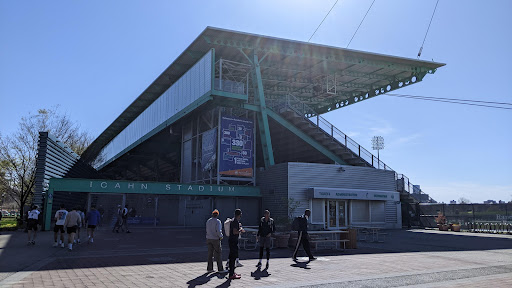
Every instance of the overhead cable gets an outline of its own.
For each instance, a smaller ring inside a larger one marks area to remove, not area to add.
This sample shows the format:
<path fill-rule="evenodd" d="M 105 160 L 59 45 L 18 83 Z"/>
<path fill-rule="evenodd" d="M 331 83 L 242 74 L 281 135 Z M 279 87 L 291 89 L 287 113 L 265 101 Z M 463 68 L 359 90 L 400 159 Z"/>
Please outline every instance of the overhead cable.
<path fill-rule="evenodd" d="M 434 97 L 416 96 L 411 95 L 391 94 L 381 94 L 388 96 L 406 98 L 411 99 L 428 101 L 441 102 L 456 104 L 475 106 L 490 108 L 499 109 L 512 110 L 512 107 L 507 107 L 488 105 L 474 103 L 462 102 L 465 101 L 475 101 L 473 100 L 452 100 L 450 98 L 438 98 Z M 512 103 L 504 103 L 501 105 L 512 105 Z M 450 99 L 450 100 L 444 100 L 446 99 Z"/>
<path fill-rule="evenodd" d="M 421 55 L 425 41 L 427 37 L 431 24 L 439 2 L 439 0 L 437 0 L 434 10 L 429 23 L 424 39 L 417 56 L 417 58 L 418 60 Z"/>
<path fill-rule="evenodd" d="M 362 24 L 369 12 L 375 2 L 375 0 L 373 0 L 372 4 L 371 4 L 363 18 L 360 23 L 352 37 L 346 47 L 347 48 L 348 48 L 358 31 Z"/>
<path fill-rule="evenodd" d="M 330 13 L 338 2 L 340 0 L 336 0 L 334 4 L 323 19 L 316 29 L 308 40 L 309 43 L 310 41 L 320 27 Z"/>

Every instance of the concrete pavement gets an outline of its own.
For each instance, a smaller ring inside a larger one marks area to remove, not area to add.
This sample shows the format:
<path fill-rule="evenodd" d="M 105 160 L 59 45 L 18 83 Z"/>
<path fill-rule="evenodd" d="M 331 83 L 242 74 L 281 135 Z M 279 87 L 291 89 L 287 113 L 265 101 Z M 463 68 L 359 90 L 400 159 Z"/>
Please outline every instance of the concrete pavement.
<path fill-rule="evenodd" d="M 24 246 L 26 241 L 17 244 L 16 239 L 25 240 L 26 234 L 14 231 L 7 242 L 0 237 L 3 250 L 0 256 L 0 287 L 229 287 L 399 287 L 403 286 L 418 287 L 453 287 L 457 286 L 478 287 L 512 287 L 512 236 L 503 236 L 462 233 L 452 233 L 424 230 L 390 231 L 386 243 L 358 243 L 359 248 L 342 252 L 329 250 L 317 251 L 318 260 L 308 263 L 304 257 L 296 263 L 290 259 L 291 251 L 287 249 L 273 249 L 269 270 L 257 270 L 257 251 L 241 251 L 240 256 L 245 266 L 237 269 L 237 273 L 242 274 L 242 279 L 230 281 L 223 275 L 206 273 L 204 234 L 202 229 L 135 229 L 133 234 L 114 234 L 109 231 L 100 231 L 92 245 L 81 244 L 72 252 L 50 247 L 52 242 L 50 233 L 44 232 L 36 246 Z M 17 254 L 25 260 L 25 267 L 21 268 L 21 259 L 16 269 L 6 269 L 4 263 Z M 223 254 L 226 261 L 228 251 L 224 248 Z M 37 260 L 32 260 L 30 255 L 36 255 Z"/>

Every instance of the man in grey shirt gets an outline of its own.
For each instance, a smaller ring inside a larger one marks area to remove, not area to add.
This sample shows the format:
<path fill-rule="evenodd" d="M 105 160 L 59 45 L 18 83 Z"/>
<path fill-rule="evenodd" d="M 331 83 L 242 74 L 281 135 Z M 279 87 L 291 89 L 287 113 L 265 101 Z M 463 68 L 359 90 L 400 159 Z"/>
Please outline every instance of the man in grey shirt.
<path fill-rule="evenodd" d="M 222 259 L 222 254 L 221 241 L 223 237 L 222 230 L 222 225 L 221 221 L 217 217 L 219 216 L 219 212 L 216 208 L 212 213 L 212 217 L 207 220 L 206 225 L 206 237 L 208 248 L 208 261 L 207 270 L 209 273 L 214 271 L 213 268 L 213 257 L 215 257 L 217 264 L 218 268 L 218 272 L 223 273 L 227 272 L 223 270 Z"/>

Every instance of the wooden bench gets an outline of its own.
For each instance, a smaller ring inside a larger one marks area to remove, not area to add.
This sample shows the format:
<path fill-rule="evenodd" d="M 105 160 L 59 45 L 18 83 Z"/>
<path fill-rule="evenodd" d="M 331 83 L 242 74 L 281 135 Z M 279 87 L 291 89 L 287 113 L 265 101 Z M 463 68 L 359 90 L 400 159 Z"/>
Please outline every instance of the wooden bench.
<path fill-rule="evenodd" d="M 347 249 L 346 248 L 346 243 L 351 241 L 347 239 L 336 240 L 328 239 L 316 239 L 311 241 L 310 242 L 310 243 L 314 243 L 315 245 L 314 249 L 316 250 L 318 247 L 317 243 L 343 243 L 343 250 Z"/>

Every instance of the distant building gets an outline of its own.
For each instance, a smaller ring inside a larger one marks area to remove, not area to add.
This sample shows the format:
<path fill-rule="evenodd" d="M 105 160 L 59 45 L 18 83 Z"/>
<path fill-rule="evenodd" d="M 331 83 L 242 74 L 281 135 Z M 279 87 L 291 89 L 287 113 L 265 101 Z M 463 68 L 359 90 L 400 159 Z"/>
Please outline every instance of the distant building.
<path fill-rule="evenodd" d="M 487 200 L 482 203 L 486 204 L 497 204 L 497 202 L 493 200 Z"/>
<path fill-rule="evenodd" d="M 506 204 L 506 202 L 502 200 L 500 200 L 499 199 L 498 204 Z"/>
<path fill-rule="evenodd" d="M 425 193 L 421 190 L 420 185 L 413 185 L 413 193 L 410 195 L 419 202 L 422 203 L 437 203 L 437 201 L 436 201 L 429 196 L 429 194 Z"/>
<path fill-rule="evenodd" d="M 457 204 L 456 200 L 451 200 L 449 204 Z"/>

